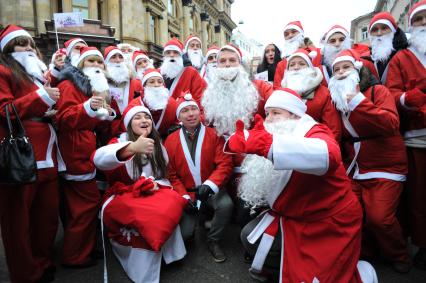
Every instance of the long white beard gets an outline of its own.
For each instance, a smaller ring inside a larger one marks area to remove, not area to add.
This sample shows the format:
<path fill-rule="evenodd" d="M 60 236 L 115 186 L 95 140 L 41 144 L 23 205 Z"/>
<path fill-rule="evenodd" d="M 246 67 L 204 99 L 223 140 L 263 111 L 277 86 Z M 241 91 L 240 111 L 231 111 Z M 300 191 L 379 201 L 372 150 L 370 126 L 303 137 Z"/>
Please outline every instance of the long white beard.
<path fill-rule="evenodd" d="M 351 47 L 351 40 L 348 38 L 350 37 L 346 37 L 343 43 L 338 48 L 330 44 L 325 44 L 324 49 L 324 62 L 326 65 L 327 66 L 331 68 L 334 61 L 338 54 L 339 53 L 344 50 L 352 48 Z"/>
<path fill-rule="evenodd" d="M 21 52 L 15 52 L 11 53 L 12 57 L 17 61 L 19 62 L 22 67 L 24 67 L 25 71 L 31 76 L 43 82 L 45 81 L 45 79 L 43 75 L 46 70 L 47 70 L 47 66 L 40 60 L 34 52 L 30 51 L 25 51 Z"/>
<path fill-rule="evenodd" d="M 284 57 L 287 57 L 294 53 L 295 51 L 301 47 L 304 41 L 304 35 L 301 33 L 300 33 L 296 35 L 296 36 L 289 40 L 285 40 L 285 42 L 283 50 Z"/>
<path fill-rule="evenodd" d="M 164 87 L 145 87 L 144 90 L 144 96 L 143 101 L 147 106 L 150 110 L 160 110 L 165 109 L 168 103 L 169 95 L 168 89 Z"/>
<path fill-rule="evenodd" d="M 126 64 L 127 65 L 132 65 L 132 59 L 133 53 L 123 53 L 124 61 Z"/>
<path fill-rule="evenodd" d="M 349 109 L 347 101 L 347 95 L 351 93 L 356 93 L 356 86 L 360 80 L 359 74 L 357 70 L 352 70 L 347 76 L 343 75 L 341 80 L 334 75 L 330 80 L 328 85 L 333 103 L 339 111 L 344 113 L 349 112 Z"/>
<path fill-rule="evenodd" d="M 311 68 L 310 67 L 296 71 L 292 71 L 286 70 L 282 83 L 282 87 L 286 87 L 294 90 L 301 95 L 305 93 L 306 91 L 311 90 L 315 88 L 320 84 L 323 77 L 321 71 L 317 68 Z"/>
<path fill-rule="evenodd" d="M 394 32 L 390 32 L 390 33 L 382 35 L 383 36 L 376 36 L 370 35 L 370 40 L 372 51 L 372 59 L 376 62 L 380 61 L 382 62 L 386 62 L 391 54 L 395 49 L 394 50 L 393 44 Z"/>
<path fill-rule="evenodd" d="M 99 93 L 104 92 L 109 90 L 109 87 L 108 82 L 103 69 L 96 67 L 86 67 L 82 69 L 83 73 L 90 79 L 90 83 L 93 91 L 97 92 Z"/>
<path fill-rule="evenodd" d="M 251 121 L 257 109 L 259 101 L 259 95 L 257 91 L 243 67 L 239 66 L 234 80 L 223 80 L 224 72 L 226 76 L 230 76 L 227 69 L 232 68 L 216 68 L 209 84 L 203 95 L 201 102 L 203 107 L 206 120 L 213 124 L 217 132 L 218 136 L 231 133 L 235 131 L 235 122 L 239 119 L 243 120 L 246 127 L 250 127 Z"/>
<path fill-rule="evenodd" d="M 125 62 L 124 61 L 120 63 L 115 63 L 109 62 L 107 65 L 107 76 L 116 83 L 120 84 L 129 81 L 130 77 L 130 73 L 128 68 Z"/>
<path fill-rule="evenodd" d="M 187 53 L 190 60 L 193 66 L 198 69 L 202 66 L 203 61 L 203 57 L 201 53 L 201 50 L 196 50 L 188 49 Z"/>
<path fill-rule="evenodd" d="M 164 57 L 164 60 L 160 68 L 161 74 L 168 78 L 173 79 L 181 72 L 184 67 L 183 64 L 183 60 L 181 56 L 177 56 L 179 57 Z"/>
<path fill-rule="evenodd" d="M 210 63 L 206 64 L 205 75 L 205 76 L 209 81 L 212 78 L 213 74 L 213 73 L 217 67 L 217 63 L 215 61 L 214 63 Z"/>
<path fill-rule="evenodd" d="M 70 61 L 71 65 L 75 66 L 76 68 L 77 66 L 77 65 L 80 55 L 80 53 L 74 52 L 72 52 L 70 56 Z"/>
<path fill-rule="evenodd" d="M 418 52 L 422 54 L 426 54 L 426 27 L 424 26 L 421 26 L 417 27 L 412 27 L 412 31 L 411 36 L 409 40 L 410 46 L 414 47 Z"/>
<path fill-rule="evenodd" d="M 142 81 L 144 74 L 147 68 L 139 68 L 136 72 L 136 78 L 140 80 L 141 81 Z"/>

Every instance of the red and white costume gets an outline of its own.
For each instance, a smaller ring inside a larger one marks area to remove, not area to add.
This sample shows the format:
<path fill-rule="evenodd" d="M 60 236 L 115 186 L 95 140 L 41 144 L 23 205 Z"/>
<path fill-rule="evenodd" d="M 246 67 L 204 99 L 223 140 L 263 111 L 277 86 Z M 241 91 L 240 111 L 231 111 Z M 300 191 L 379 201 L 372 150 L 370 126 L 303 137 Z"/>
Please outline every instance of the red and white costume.
<path fill-rule="evenodd" d="M 170 92 L 170 96 L 176 99 L 180 97 L 182 93 L 190 92 L 194 98 L 199 105 L 201 105 L 200 103 L 203 92 L 207 85 L 205 81 L 202 78 L 199 73 L 194 67 L 188 66 L 189 67 L 184 67 L 182 71 L 178 76 L 174 78 L 173 82 L 169 90 Z"/>

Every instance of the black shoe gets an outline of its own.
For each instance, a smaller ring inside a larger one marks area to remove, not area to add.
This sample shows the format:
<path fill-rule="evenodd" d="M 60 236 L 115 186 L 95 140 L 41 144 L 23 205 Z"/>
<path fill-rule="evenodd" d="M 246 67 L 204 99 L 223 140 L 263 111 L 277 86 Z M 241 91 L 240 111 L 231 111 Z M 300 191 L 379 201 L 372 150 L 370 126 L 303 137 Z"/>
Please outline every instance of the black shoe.
<path fill-rule="evenodd" d="M 411 270 L 412 266 L 412 262 L 410 261 L 406 262 L 393 262 L 392 265 L 392 269 L 398 273 L 407 273 Z"/>
<path fill-rule="evenodd" d="M 209 250 L 213 257 L 215 262 L 220 263 L 225 261 L 226 260 L 226 256 L 219 244 L 218 242 L 214 241 L 208 241 L 207 244 Z"/>
<path fill-rule="evenodd" d="M 97 265 L 97 260 L 90 258 L 89 260 L 84 263 L 76 265 L 63 264 L 61 265 L 65 268 L 72 269 L 82 269 L 91 267 Z"/>
<path fill-rule="evenodd" d="M 269 277 L 266 273 L 262 271 L 260 272 L 251 268 L 249 270 L 249 274 L 251 278 L 258 282 L 268 282 Z"/>
<path fill-rule="evenodd" d="M 414 266 L 420 269 L 425 270 L 426 270 L 426 249 L 424 248 L 420 248 L 418 252 L 416 254 L 414 258 Z"/>
<path fill-rule="evenodd" d="M 45 269 L 41 277 L 38 281 L 35 282 L 39 283 L 49 283 L 55 280 L 55 276 L 56 268 L 54 265 L 51 266 Z"/>
<path fill-rule="evenodd" d="M 247 263 L 252 263 L 253 259 L 253 256 L 251 255 L 247 252 L 245 252 L 244 255 L 244 262 Z"/>

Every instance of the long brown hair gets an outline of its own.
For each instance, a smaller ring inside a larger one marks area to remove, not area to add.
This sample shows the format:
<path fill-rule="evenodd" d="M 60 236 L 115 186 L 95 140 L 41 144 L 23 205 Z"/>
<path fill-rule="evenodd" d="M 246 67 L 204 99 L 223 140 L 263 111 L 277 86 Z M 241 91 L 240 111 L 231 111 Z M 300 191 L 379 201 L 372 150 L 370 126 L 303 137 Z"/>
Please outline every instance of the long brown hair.
<path fill-rule="evenodd" d="M 154 153 L 147 156 L 151 165 L 153 173 L 153 177 L 156 179 L 160 179 L 167 178 L 168 174 L 167 169 L 167 163 L 163 154 L 160 136 L 158 132 L 155 128 L 152 122 L 152 128 L 151 132 L 147 137 L 154 140 Z M 143 162 L 143 157 L 141 153 L 134 155 L 133 162 L 133 179 L 135 180 L 141 177 L 142 167 L 148 164 Z M 133 142 L 137 140 L 138 136 L 135 135 L 131 127 L 131 122 L 128 123 L 127 130 L 128 140 Z M 134 119 L 132 117 L 131 121 Z"/>

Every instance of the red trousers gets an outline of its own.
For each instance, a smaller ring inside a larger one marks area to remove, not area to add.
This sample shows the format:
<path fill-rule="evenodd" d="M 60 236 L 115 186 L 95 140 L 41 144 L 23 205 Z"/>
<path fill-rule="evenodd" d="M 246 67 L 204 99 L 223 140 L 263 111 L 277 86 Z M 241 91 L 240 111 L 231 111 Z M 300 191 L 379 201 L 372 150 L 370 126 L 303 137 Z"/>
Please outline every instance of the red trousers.
<path fill-rule="evenodd" d="M 11 281 L 18 283 L 35 282 L 42 276 L 44 269 L 54 264 L 52 260 L 54 241 L 57 232 L 58 220 L 58 208 L 59 204 L 57 168 L 39 169 L 37 183 L 18 186 L 3 186 L 0 190 L 0 220 L 2 237 L 4 245 L 7 263 L 9 270 Z"/>
<path fill-rule="evenodd" d="M 67 209 L 66 217 L 67 217 L 64 233 L 64 243 L 62 255 L 62 264 L 75 265 L 83 264 L 88 261 L 95 244 L 96 238 L 96 221 L 100 205 L 101 198 L 95 179 L 85 181 L 71 181 L 65 180 L 63 183 Z"/>
<path fill-rule="evenodd" d="M 377 178 L 379 179 L 359 180 L 353 180 L 353 190 L 358 197 L 364 209 L 365 219 L 365 225 L 363 235 L 363 242 L 362 244 L 363 254 L 371 254 L 366 250 L 370 247 L 377 245 L 381 248 L 385 256 L 394 262 L 405 262 L 409 261 L 409 257 L 406 242 L 405 242 L 401 227 L 396 217 L 396 212 L 403 187 L 403 183 L 385 179 Z M 375 238 L 369 237 L 370 234 Z"/>

